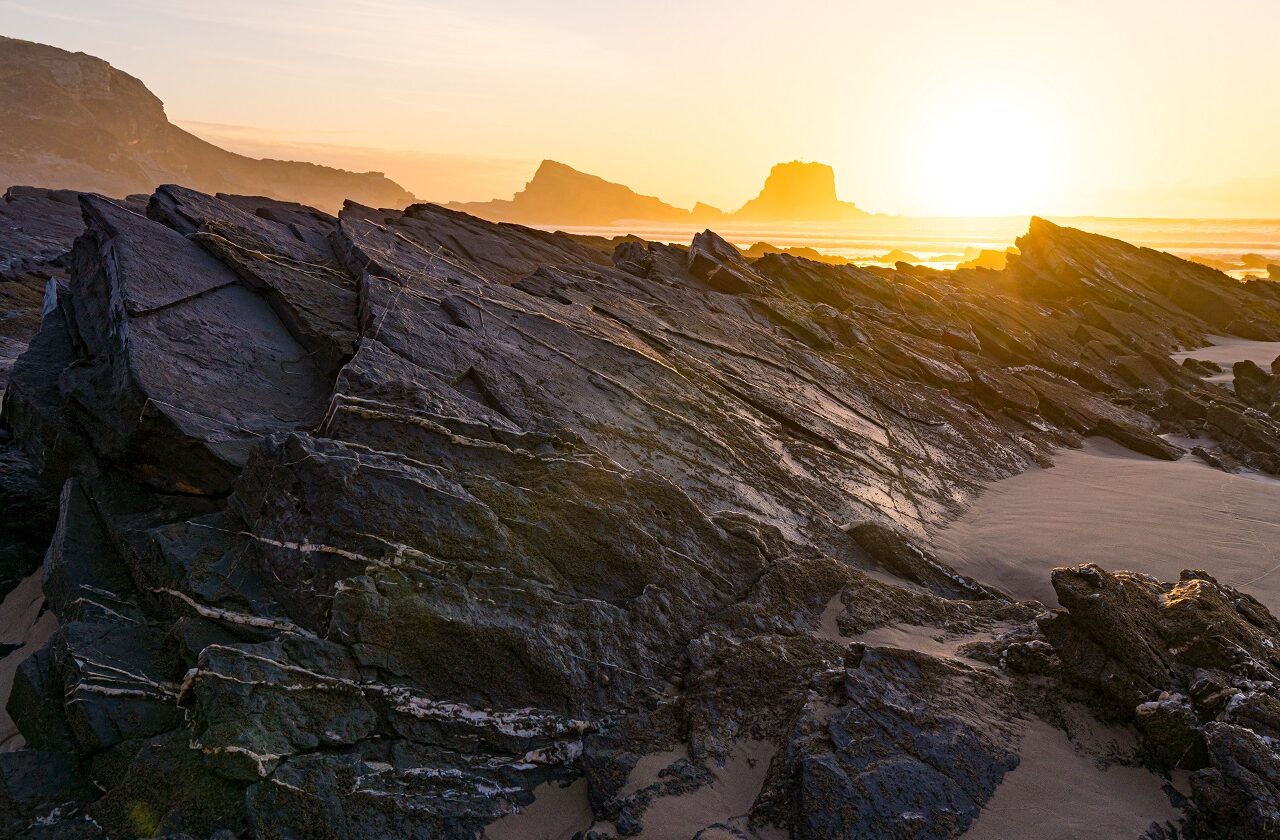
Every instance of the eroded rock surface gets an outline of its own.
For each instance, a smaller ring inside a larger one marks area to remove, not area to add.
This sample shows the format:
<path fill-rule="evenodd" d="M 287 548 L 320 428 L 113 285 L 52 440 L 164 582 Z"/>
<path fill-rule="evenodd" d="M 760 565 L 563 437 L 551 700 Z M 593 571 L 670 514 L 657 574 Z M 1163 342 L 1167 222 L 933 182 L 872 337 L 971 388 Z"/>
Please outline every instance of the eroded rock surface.
<path fill-rule="evenodd" d="M 1151 759 L 1166 770 L 1192 770 L 1188 828 L 1192 836 L 1235 838 L 1280 836 L 1280 751 L 1276 746 L 1280 730 L 1280 650 L 1276 644 L 1280 623 L 1254 598 L 1222 584 L 1203 571 L 1185 571 L 1178 582 L 1162 582 L 1132 573 L 1109 573 L 1094 565 L 1054 571 L 1054 586 L 1063 608 L 1040 618 L 1039 624 L 1061 663 L 1065 683 L 1081 692 L 1102 715 L 1137 726 Z"/>
<path fill-rule="evenodd" d="M 1187 667 L 1216 668 L 1225 680 L 1266 680 L 1273 618 L 1226 594 L 1205 603 L 1252 623 L 1214 648 L 1203 625 L 1184 627 L 1190 648 L 1171 655 L 1134 646 L 1162 628 L 1161 584 L 1117 582 L 1116 627 L 1128 634 L 1119 665 L 1076 638 L 1089 599 L 1037 624 L 1042 605 L 1013 603 L 935 560 L 925 530 L 958 512 L 982 483 L 1050 462 L 1055 448 L 1098 434 L 1154 456 L 1179 456 L 1161 432 L 1207 434 L 1236 460 L 1275 470 L 1280 436 L 1264 412 L 1167 357 L 1213 332 L 1280 338 L 1280 301 L 1270 292 L 1154 252 L 1036 221 L 1005 271 L 869 270 L 771 254 L 751 262 L 710 230 L 685 247 L 626 239 L 610 253 L 593 240 L 492 223 L 426 204 L 391 212 L 351 204 L 337 217 L 292 204 L 162 187 L 141 207 L 77 196 L 83 226 L 4 397 L 0 500 L 25 521 L 1 535 L 15 576 L 41 566 L 46 596 L 61 625 L 50 644 L 20 667 L 8 708 L 30 748 L 57 757 L 44 776 L 22 776 L 36 752 L 0 754 L 5 822 L 13 836 L 338 838 L 539 836 L 526 817 L 549 788 L 580 798 L 584 836 L 653 836 L 671 827 L 709 838 L 778 829 L 798 838 L 955 836 L 970 827 L 1019 757 L 1021 719 L 1054 715 L 1066 696 L 1096 696 L 1098 713 L 1136 723 L 1159 767 L 1185 741 L 1204 768 L 1187 824 L 1210 835 L 1264 823 L 1230 820 L 1266 752 L 1226 720 L 1162 701 L 1158 692 L 1191 691 Z"/>

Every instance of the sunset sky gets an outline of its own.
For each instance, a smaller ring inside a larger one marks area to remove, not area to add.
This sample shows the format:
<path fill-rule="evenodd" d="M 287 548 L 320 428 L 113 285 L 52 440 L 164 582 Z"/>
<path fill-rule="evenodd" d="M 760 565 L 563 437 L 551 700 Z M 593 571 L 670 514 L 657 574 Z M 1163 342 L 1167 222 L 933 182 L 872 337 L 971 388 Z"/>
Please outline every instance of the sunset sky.
<path fill-rule="evenodd" d="M 170 117 L 200 135 L 238 151 L 385 171 L 423 199 L 505 198 L 521 186 L 541 158 L 552 158 L 683 206 L 701 200 L 734 209 L 756 192 L 772 163 L 800 158 L 834 165 L 842 197 L 873 211 L 924 214 L 1040 214 L 1280 216 L 1280 76 L 1276 68 L 1280 5 L 1274 0 L 1074 0 L 898 0 L 894 2 L 661 2 L 434 0 L 0 0 L 0 33 L 97 55 L 143 80 L 166 104 Z"/>

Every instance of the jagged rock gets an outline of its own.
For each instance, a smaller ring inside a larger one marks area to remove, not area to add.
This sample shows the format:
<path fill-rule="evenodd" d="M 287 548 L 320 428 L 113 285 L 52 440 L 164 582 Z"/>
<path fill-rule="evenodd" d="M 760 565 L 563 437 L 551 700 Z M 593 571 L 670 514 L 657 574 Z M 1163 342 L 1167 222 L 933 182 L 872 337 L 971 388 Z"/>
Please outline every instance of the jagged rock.
<path fill-rule="evenodd" d="M 1237 396 L 1251 407 L 1265 411 L 1275 403 L 1280 395 L 1280 376 L 1265 371 L 1253 361 L 1247 360 L 1233 364 L 1233 388 Z"/>
<path fill-rule="evenodd" d="M 323 411 L 327 386 L 315 364 L 261 298 L 240 284 L 234 274 L 194 243 L 171 230 L 100 198 L 82 198 L 88 230 L 73 252 L 74 274 L 72 284 L 73 337 L 91 360 L 68 370 L 65 378 L 75 416 L 88 433 L 98 458 L 127 464 L 132 475 L 161 489 L 193 494 L 222 494 L 258 439 L 277 430 L 313 425 Z"/>
<path fill-rule="evenodd" d="M 70 727 L 63 701 L 60 677 L 53 669 L 53 650 L 47 645 L 24 661 L 17 669 L 5 709 L 23 734 L 28 745 L 33 749 L 69 755 L 77 751 L 75 736 Z"/>
<path fill-rule="evenodd" d="M 8 189 L 0 202 L 0 395 L 4 392 L 13 365 L 39 327 L 50 282 L 66 281 L 66 269 L 64 257 L 83 228 L 77 193 L 15 186 Z"/>
<path fill-rule="evenodd" d="M 973 599 L 1001 598 L 995 591 L 958 573 L 953 569 L 937 560 L 930 552 L 920 547 L 899 530 L 880 522 L 869 521 L 858 524 L 849 530 L 850 536 L 877 564 L 903 579 L 922 585 L 943 596 Z"/>
<path fill-rule="evenodd" d="M 61 627 L 51 641 L 51 672 L 56 676 L 52 687 L 63 697 L 67 720 L 81 752 L 93 753 L 133 739 L 149 737 L 171 730 L 182 720 L 176 702 L 179 687 L 173 682 L 178 667 L 168 649 L 163 631 L 132 623 L 96 623 L 74 622 Z"/>
<path fill-rule="evenodd" d="M 79 802 L 88 795 L 88 788 L 74 763 L 65 754 L 26 750 L 20 752 L 0 753 L 0 832 L 9 837 L 41 836 L 27 832 L 45 823 L 55 823 L 64 811 L 74 812 Z M 67 832 L 57 836 L 75 838 L 74 834 Z"/>
<path fill-rule="evenodd" d="M 183 689 L 194 709 L 193 732 L 196 746 L 212 759 L 205 763 L 230 778 L 254 781 L 269 775 L 283 757 L 299 752 L 352 744 L 373 734 L 377 719 L 358 684 L 355 666 L 345 648 L 313 639 L 286 636 L 268 644 L 238 646 L 210 645 L 203 650 Z M 297 663 L 296 659 L 309 663 L 318 659 L 318 671 Z"/>
<path fill-rule="evenodd" d="M 354 351 L 356 335 L 357 289 L 351 277 L 339 265 L 328 238 L 337 227 L 337 219 L 305 207 L 261 200 L 251 209 L 238 207 L 231 199 L 216 198 L 168 184 L 156 191 L 148 207 L 148 215 L 165 223 L 178 232 L 195 239 L 255 290 L 261 293 L 296 341 L 306 350 L 320 370 L 332 375 Z"/>
<path fill-rule="evenodd" d="M 1182 363 L 1183 367 L 1196 373 L 1204 376 L 1216 374 L 1222 372 L 1222 367 L 1216 362 L 1210 360 L 1206 360 L 1191 358 L 1185 358 Z"/>
<path fill-rule="evenodd" d="M 1054 586 L 1063 609 L 1042 617 L 1039 625 L 1061 660 L 1065 681 L 1084 692 L 1104 715 L 1136 724 L 1150 756 L 1164 769 L 1192 769 L 1191 836 L 1231 838 L 1280 836 L 1280 788 L 1274 781 L 1280 773 L 1280 756 L 1273 739 L 1280 734 L 1280 695 L 1275 687 L 1280 670 L 1280 623 L 1257 601 L 1199 571 L 1185 571 L 1178 583 L 1162 583 L 1140 574 L 1106 572 L 1094 565 L 1054 571 Z"/>
<path fill-rule="evenodd" d="M 1240 774 L 1226 766 L 1206 721 L 1280 734 L 1276 698 L 1241 681 L 1270 679 L 1269 619 L 1200 576 L 1174 587 L 1119 577 L 1097 598 L 1066 576 L 1068 612 L 1032 627 L 1039 604 L 1017 604 L 937 562 L 925 538 L 987 481 L 1050 462 L 1055 449 L 1096 433 L 1160 458 L 1179 455 L 1158 434 L 1184 430 L 1214 436 L 1224 458 L 1256 465 L 1280 454 L 1275 421 L 1166 358 L 1237 321 L 1257 336 L 1275 324 L 1265 293 L 1141 249 L 1037 221 L 1004 272 L 857 268 L 770 253 L 753 262 L 709 230 L 687 247 L 543 233 L 423 204 L 398 212 L 348 204 L 337 218 L 293 204 L 163 187 L 141 215 L 99 197 L 81 197 L 86 225 L 28 351 L 16 362 L 1 414 L 13 469 L 0 475 L 6 509 L 34 512 L 27 540 L 44 553 L 48 602 L 63 624 L 52 644 L 21 666 L 8 707 L 27 742 L 82 768 L 87 781 L 46 829 L 125 836 L 233 832 L 262 838 L 473 837 L 494 819 L 519 817 L 540 784 L 584 777 L 592 820 L 629 835 L 679 798 L 702 796 L 734 772 L 752 780 L 737 813 L 705 814 L 689 835 L 779 826 L 799 836 L 891 836 L 909 811 L 912 837 L 949 837 L 966 828 L 1017 759 L 1017 716 L 1045 713 L 1030 700 L 1056 691 L 1095 698 L 1100 711 L 1140 726 L 1152 761 L 1203 767 L 1198 820 L 1226 820 Z M 908 625 L 954 640 L 954 656 L 853 643 L 853 635 Z M 1231 312 L 1183 306 L 1205 294 Z M 1168 635 L 1179 652 L 1143 648 Z"/>
<path fill-rule="evenodd" d="M 1117 422 L 1110 417 L 1103 417 L 1091 428 L 1090 433 L 1110 439 L 1134 451 L 1156 458 L 1172 461 L 1178 460 L 1182 454 L 1182 450 L 1151 433 L 1139 427 Z"/>
<path fill-rule="evenodd" d="M 56 498 L 43 483 L 35 466 L 22 452 L 11 446 L 0 446 L 0 593 L 6 594 L 37 567 L 48 543 L 53 529 Z"/>
<path fill-rule="evenodd" d="M 941 839 L 957 835 L 969 827 L 1006 772 L 1017 766 L 1017 753 L 1010 747 L 1016 731 L 1011 701 L 998 677 L 910 652 L 854 647 L 837 697 L 806 710 L 786 746 L 783 773 L 798 773 L 795 836 L 801 838 L 847 838 L 896 835 Z"/>
<path fill-rule="evenodd" d="M 752 277 L 754 273 L 745 259 L 737 249 L 708 229 L 696 236 L 688 252 L 687 265 L 689 273 L 717 291 L 729 294 L 742 294 L 761 290 L 761 284 Z"/>
<path fill-rule="evenodd" d="M 1204 726 L 1203 734 L 1211 759 L 1211 766 L 1191 776 L 1192 791 L 1197 809 L 1193 825 L 1206 836 L 1235 840 L 1250 838 L 1269 840 L 1280 836 L 1280 757 L 1264 737 L 1247 728 L 1219 722 L 1211 722 Z"/>
<path fill-rule="evenodd" d="M 177 729 L 155 737 L 134 743 L 127 764 L 111 781 L 105 794 L 87 806 L 87 812 L 109 837 L 149 837 L 180 832 L 203 838 L 224 830 L 236 836 L 246 828 L 243 813 L 244 792 L 241 786 L 207 771 L 199 753 L 190 748 L 186 732 Z"/>

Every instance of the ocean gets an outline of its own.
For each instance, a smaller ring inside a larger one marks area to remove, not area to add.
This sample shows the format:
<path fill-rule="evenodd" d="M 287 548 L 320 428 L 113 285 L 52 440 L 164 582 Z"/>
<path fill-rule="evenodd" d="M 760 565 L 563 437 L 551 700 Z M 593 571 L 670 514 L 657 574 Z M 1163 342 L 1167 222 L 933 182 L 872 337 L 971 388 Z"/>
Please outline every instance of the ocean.
<path fill-rule="evenodd" d="M 726 225 L 715 230 L 728 240 L 744 248 L 761 241 L 780 248 L 803 246 L 859 263 L 884 264 L 879 258 L 896 249 L 911 254 L 921 262 L 938 268 L 952 268 L 968 249 L 1005 249 L 1027 230 L 1030 217 L 968 218 L 927 218 L 880 216 L 853 223 L 821 226 L 809 225 L 781 226 Z M 1238 264 L 1243 253 L 1258 254 L 1280 265 L 1280 220 L 1157 219 L 1082 217 L 1048 217 L 1054 222 L 1187 257 Z M 600 227 L 547 227 L 574 233 L 613 236 L 632 234 L 656 241 L 687 243 L 697 231 L 694 227 L 641 223 Z M 1265 270 L 1238 268 L 1228 272 L 1237 277 L 1265 274 Z"/>

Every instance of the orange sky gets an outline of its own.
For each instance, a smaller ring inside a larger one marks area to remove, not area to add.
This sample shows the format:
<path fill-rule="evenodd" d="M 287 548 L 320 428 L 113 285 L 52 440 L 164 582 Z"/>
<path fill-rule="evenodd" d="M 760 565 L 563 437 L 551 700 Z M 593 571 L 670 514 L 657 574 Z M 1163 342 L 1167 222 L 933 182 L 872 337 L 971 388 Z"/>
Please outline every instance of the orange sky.
<path fill-rule="evenodd" d="M 837 169 L 841 196 L 874 211 L 926 214 L 1052 214 L 1280 216 L 1280 92 L 1274 60 L 1280 5 L 1272 0 L 1074 0 L 898 0 L 894 2 L 618 2 L 458 0 L 224 0 L 196 3 L 155 0 L 0 0 L 3 33 L 97 54 L 140 78 L 166 102 L 170 116 L 207 138 L 244 152 L 383 170 L 424 199 L 479 199 L 508 195 L 523 184 L 540 158 L 550 157 L 687 207 L 697 199 L 733 209 L 757 190 L 772 163 L 798 158 L 828 162 Z"/>

